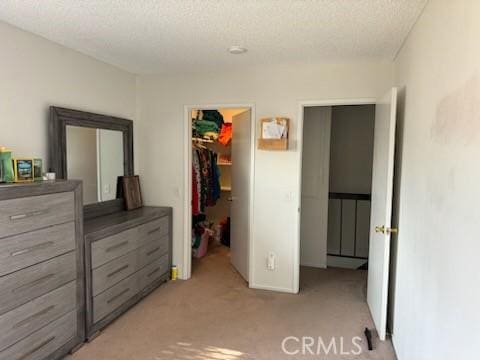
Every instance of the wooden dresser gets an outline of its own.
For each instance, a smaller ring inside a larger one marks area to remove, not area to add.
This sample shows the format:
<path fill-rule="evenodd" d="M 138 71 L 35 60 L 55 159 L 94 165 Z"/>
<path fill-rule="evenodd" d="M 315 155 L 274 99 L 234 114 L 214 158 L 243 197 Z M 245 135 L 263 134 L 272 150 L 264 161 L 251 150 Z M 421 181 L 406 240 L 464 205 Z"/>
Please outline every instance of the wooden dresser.
<path fill-rule="evenodd" d="M 24 184 L 0 185 L 0 360 L 27 360 L 59 359 L 85 340 L 84 265 L 82 223 L 82 204 L 81 183 L 77 181 L 58 181 Z"/>
<path fill-rule="evenodd" d="M 116 212 L 86 220 L 84 224 L 86 267 L 86 305 L 87 311 L 86 322 L 87 336 L 89 340 L 93 339 L 99 331 L 162 283 L 168 280 L 170 272 L 172 251 L 172 208 L 160 207 L 144 207 L 136 210 Z"/>

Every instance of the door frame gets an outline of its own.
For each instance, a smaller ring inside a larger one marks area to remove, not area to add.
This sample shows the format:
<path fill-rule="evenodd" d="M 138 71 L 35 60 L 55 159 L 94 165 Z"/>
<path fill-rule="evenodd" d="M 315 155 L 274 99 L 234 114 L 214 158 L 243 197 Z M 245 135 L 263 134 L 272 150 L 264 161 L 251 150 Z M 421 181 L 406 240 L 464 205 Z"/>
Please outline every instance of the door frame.
<path fill-rule="evenodd" d="M 302 171 L 303 149 L 303 138 L 304 116 L 305 108 L 310 107 L 332 106 L 351 105 L 374 105 L 378 102 L 376 98 L 355 98 L 347 99 L 330 99 L 306 101 L 302 101 L 298 102 L 298 122 L 297 127 L 298 159 L 299 169 L 297 174 L 298 194 L 298 209 L 296 223 L 297 228 L 295 232 L 296 236 L 294 243 L 293 287 L 294 293 L 299 293 L 300 275 L 300 253 L 301 237 L 300 233 L 301 227 L 301 208 L 302 204 L 301 200 L 302 182 Z"/>
<path fill-rule="evenodd" d="M 191 205 L 192 197 L 192 128 L 191 113 L 193 109 L 215 110 L 222 108 L 226 109 L 231 108 L 241 108 L 250 109 L 251 113 L 251 138 L 250 161 L 250 169 L 251 175 L 249 203 L 249 223 L 248 240 L 249 256 L 248 260 L 249 276 L 248 281 L 249 285 L 253 283 L 253 250 L 252 244 L 254 224 L 254 205 L 255 155 L 255 141 L 256 137 L 255 114 L 255 104 L 251 103 L 230 103 L 226 104 L 207 104 L 185 105 L 184 110 L 184 172 L 185 176 L 184 189 L 184 212 L 183 263 L 182 274 L 181 279 L 186 280 L 191 279 L 192 246 L 191 248 L 192 238 L 192 209 Z"/>

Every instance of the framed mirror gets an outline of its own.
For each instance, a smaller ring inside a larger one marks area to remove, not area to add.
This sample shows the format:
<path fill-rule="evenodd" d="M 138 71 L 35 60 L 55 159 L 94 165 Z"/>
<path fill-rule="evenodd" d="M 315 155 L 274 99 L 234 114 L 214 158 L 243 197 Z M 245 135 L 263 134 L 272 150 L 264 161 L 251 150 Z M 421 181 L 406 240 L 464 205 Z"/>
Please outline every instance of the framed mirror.
<path fill-rule="evenodd" d="M 124 200 L 117 195 L 117 182 L 119 176 L 133 176 L 133 122 L 127 119 L 57 107 L 50 107 L 50 122 L 49 126 L 50 148 L 50 169 L 56 173 L 57 179 L 75 179 L 83 181 L 83 194 L 84 216 L 88 218 L 118 211 L 123 210 Z"/>

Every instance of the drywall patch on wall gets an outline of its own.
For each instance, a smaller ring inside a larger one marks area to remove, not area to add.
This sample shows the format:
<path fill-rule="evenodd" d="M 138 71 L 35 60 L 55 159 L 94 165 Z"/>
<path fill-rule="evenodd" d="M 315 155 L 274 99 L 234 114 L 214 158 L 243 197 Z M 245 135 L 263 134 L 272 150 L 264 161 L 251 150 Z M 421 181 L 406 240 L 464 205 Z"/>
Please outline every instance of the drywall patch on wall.
<path fill-rule="evenodd" d="M 436 112 L 435 120 L 432 126 L 431 135 L 434 140 L 442 144 L 462 144 L 467 145 L 476 139 L 480 132 L 480 75 L 476 73 L 461 87 L 443 98 L 438 105 Z"/>

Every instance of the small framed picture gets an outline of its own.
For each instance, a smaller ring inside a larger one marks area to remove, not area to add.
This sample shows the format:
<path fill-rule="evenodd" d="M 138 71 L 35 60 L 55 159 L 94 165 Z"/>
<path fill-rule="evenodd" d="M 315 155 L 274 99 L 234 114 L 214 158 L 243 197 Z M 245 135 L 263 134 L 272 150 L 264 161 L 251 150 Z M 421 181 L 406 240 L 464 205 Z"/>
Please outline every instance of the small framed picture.
<path fill-rule="evenodd" d="M 117 198 L 124 198 L 126 210 L 131 210 L 139 208 L 143 206 L 139 178 L 138 174 L 135 176 L 124 176 L 118 177 L 117 194 Z"/>
<path fill-rule="evenodd" d="M 33 159 L 33 168 L 34 180 L 37 181 L 42 180 L 43 178 L 43 163 L 42 159 L 36 158 L 37 159 Z"/>
<path fill-rule="evenodd" d="M 34 167 L 33 163 L 34 163 L 33 159 L 13 159 L 15 182 L 30 182 L 34 181 Z"/>

